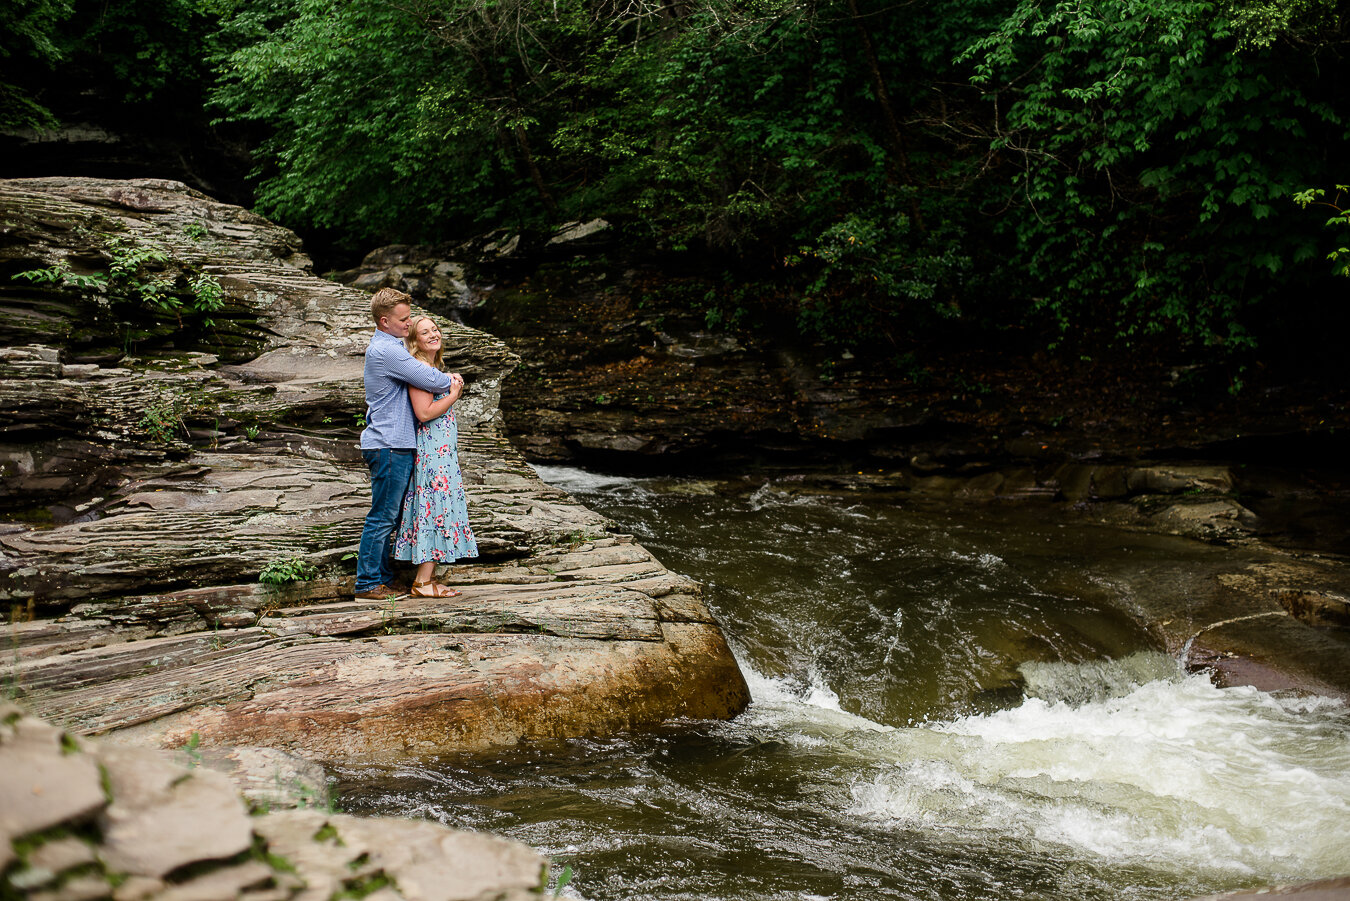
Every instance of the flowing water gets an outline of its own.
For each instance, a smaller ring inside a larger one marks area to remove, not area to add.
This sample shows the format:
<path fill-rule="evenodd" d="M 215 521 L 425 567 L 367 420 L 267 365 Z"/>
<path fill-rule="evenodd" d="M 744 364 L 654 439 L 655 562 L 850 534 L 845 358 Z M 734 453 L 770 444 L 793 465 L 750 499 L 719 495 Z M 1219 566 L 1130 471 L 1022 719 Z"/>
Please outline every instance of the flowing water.
<path fill-rule="evenodd" d="M 1203 675 L 1187 675 L 1135 624 L 1132 599 L 1165 591 L 1185 617 L 1189 592 L 1218 567 L 1232 568 L 1236 552 L 1191 541 L 1103 529 L 1046 504 L 927 506 L 896 496 L 813 496 L 790 491 L 790 480 L 750 490 L 734 483 L 610 478 L 545 467 L 542 475 L 612 518 L 672 568 L 701 580 L 751 685 L 751 709 L 730 723 L 689 722 L 652 734 L 536 745 L 485 755 L 457 755 L 387 767 L 349 767 L 338 771 L 341 804 L 354 812 L 414 816 L 518 838 L 576 872 L 565 895 L 589 899 L 1176 899 L 1267 883 L 1350 874 L 1350 713 L 1340 702 L 1213 687 Z"/>

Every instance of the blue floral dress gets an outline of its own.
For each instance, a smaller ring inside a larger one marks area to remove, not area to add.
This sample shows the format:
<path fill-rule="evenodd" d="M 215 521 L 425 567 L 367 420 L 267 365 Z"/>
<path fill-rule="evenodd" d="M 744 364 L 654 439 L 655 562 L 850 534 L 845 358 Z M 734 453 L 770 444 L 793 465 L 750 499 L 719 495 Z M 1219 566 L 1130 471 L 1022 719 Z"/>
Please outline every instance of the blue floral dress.
<path fill-rule="evenodd" d="M 417 445 L 414 472 L 403 504 L 400 528 L 395 541 L 394 558 L 420 564 L 429 561 L 448 563 L 458 559 L 478 556 L 478 548 L 468 520 L 467 501 L 458 460 L 456 418 L 452 408 L 441 416 L 417 425 Z M 436 401 L 447 396 L 443 393 L 436 396 Z"/>

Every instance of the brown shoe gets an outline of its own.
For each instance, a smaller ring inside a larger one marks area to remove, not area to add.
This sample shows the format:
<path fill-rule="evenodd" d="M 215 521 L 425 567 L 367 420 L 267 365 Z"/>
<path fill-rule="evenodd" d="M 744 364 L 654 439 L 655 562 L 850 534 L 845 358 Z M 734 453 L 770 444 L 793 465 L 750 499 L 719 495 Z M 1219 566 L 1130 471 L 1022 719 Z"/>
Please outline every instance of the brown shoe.
<path fill-rule="evenodd" d="M 385 602 L 398 600 L 407 596 L 406 592 L 401 592 L 394 588 L 387 585 L 380 585 L 362 592 L 354 594 L 354 598 L 360 600 L 371 600 Z"/>

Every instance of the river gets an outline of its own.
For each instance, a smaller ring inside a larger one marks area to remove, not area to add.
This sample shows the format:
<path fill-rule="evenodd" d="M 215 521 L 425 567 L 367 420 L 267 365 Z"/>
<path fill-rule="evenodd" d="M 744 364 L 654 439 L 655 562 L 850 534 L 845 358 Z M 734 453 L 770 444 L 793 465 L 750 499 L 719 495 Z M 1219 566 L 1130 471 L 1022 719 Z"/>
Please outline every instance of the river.
<path fill-rule="evenodd" d="M 1269 883 L 1350 874 L 1350 709 L 1338 701 L 1215 688 L 1203 674 L 1185 674 L 1131 615 L 1140 592 L 1169 592 L 1184 617 L 1189 586 L 1241 553 L 1194 541 L 1105 528 L 1048 503 L 922 504 L 901 495 L 803 492 L 790 476 L 765 483 L 612 477 L 543 466 L 540 475 L 610 517 L 673 568 L 701 581 L 748 679 L 754 702 L 732 723 L 680 722 L 658 733 L 532 745 L 493 754 L 448 756 L 389 766 L 349 766 L 336 770 L 340 806 L 352 812 L 420 817 L 518 838 L 575 872 L 566 896 L 587 899 L 739 901 L 778 899 L 1175 899 Z"/>

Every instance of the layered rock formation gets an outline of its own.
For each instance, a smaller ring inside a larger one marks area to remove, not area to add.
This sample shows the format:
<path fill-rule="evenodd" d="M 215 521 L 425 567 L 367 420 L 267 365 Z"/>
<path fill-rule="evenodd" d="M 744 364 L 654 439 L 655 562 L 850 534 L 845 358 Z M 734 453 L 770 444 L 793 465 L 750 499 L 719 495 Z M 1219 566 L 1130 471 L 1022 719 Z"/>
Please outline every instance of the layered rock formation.
<path fill-rule="evenodd" d="M 1151 458 L 1258 456 L 1342 459 L 1350 420 L 1350 394 L 1344 384 L 1258 384 L 1254 365 L 1241 392 L 1232 378 L 1245 370 L 1170 364 L 1137 354 L 1070 360 L 1021 351 L 1015 331 L 1003 343 L 979 333 L 970 340 L 926 339 L 934 324 L 916 323 L 910 346 L 857 352 L 810 345 L 789 318 L 741 331 L 725 320 L 735 315 L 731 276 L 660 271 L 648 265 L 610 262 L 622 249 L 612 245 L 570 254 L 536 237 L 533 244 L 496 237 L 455 247 L 390 246 L 372 251 L 358 268 L 335 276 L 353 284 L 401 286 L 435 309 L 456 310 L 468 321 L 508 341 L 523 358 L 522 370 L 504 389 L 509 431 L 533 460 L 594 462 L 637 469 L 660 455 L 660 466 L 784 461 L 799 467 L 804 456 L 834 456 L 927 472 L 954 474 L 1015 464 L 1033 468 L 1042 485 L 1054 492 L 1064 463 L 1119 463 Z M 454 284 L 437 275 L 454 270 Z"/>
<path fill-rule="evenodd" d="M 0 527 L 0 596 L 13 611 L 3 642 L 14 651 L 5 671 L 10 692 L 32 709 L 77 732 L 133 735 L 164 744 L 259 745 L 319 759 L 426 752 L 641 727 L 676 717 L 727 717 L 749 700 L 743 680 L 694 583 L 677 576 L 568 496 L 543 484 L 501 435 L 497 399 L 517 359 L 498 339 L 445 321 L 447 360 L 469 385 L 457 408 L 470 515 L 484 558 L 449 574 L 466 592 L 453 602 L 407 601 L 381 608 L 350 599 L 350 566 L 369 495 L 356 444 L 363 404 L 360 366 L 369 334 L 369 295 L 314 277 L 293 233 L 173 182 L 36 179 L 0 181 L 0 342 L 0 471 L 9 523 Z M 120 288 L 143 293 L 139 304 L 89 280 L 148 247 L 156 252 Z M 195 309 L 187 290 L 207 275 L 221 287 L 213 309 Z M 314 578 L 268 586 L 257 581 L 263 571 Z M 35 269 L 57 274 L 48 282 L 13 277 Z M 143 288 L 149 281 L 166 287 L 148 303 Z"/>

